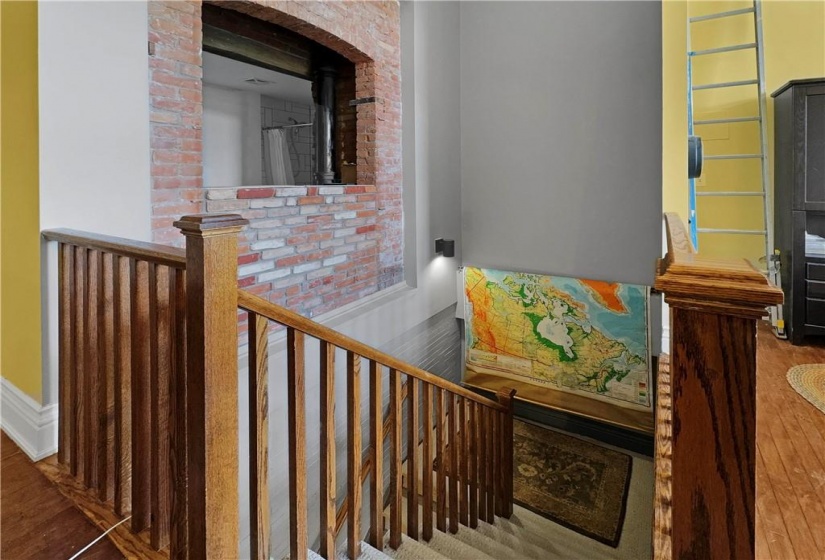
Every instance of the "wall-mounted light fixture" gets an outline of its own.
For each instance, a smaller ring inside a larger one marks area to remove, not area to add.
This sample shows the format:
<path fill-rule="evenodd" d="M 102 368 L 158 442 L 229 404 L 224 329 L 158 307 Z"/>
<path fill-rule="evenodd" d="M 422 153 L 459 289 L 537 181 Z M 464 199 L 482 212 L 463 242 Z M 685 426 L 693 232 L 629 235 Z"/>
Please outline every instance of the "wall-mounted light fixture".
<path fill-rule="evenodd" d="M 441 254 L 445 257 L 455 257 L 455 240 L 439 238 L 435 240 L 435 254 Z"/>

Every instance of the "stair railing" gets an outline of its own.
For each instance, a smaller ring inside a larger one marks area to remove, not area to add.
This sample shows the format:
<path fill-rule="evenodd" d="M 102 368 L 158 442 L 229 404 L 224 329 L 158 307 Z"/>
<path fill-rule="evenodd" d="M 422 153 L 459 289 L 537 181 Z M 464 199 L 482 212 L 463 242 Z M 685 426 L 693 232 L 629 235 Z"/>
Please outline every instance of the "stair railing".
<path fill-rule="evenodd" d="M 695 252 L 683 223 L 676 214 L 665 214 L 668 250 L 666 257 L 660 261 L 655 285 L 670 306 L 671 335 L 670 372 L 660 372 L 656 413 L 654 555 L 657 560 L 676 558 L 754 558 L 755 551 L 756 351 L 756 321 L 765 316 L 767 307 L 781 303 L 783 294 L 744 259 L 733 260 L 704 257 Z"/>
<path fill-rule="evenodd" d="M 429 541 L 435 528 L 456 533 L 460 523 L 475 528 L 480 520 L 492 522 L 495 515 L 510 517 L 513 503 L 513 391 L 501 391 L 497 403 L 237 288 L 237 234 L 247 222 L 236 215 L 185 216 L 175 224 L 186 237 L 186 250 L 67 230 L 44 231 L 44 238 L 59 242 L 59 463 L 120 516 L 132 515 L 131 531 L 144 536 L 155 551 L 167 547 L 171 558 L 229 558 L 238 556 L 238 309 L 248 312 L 249 342 L 250 517 L 252 558 L 269 558 L 270 538 L 267 459 L 269 322 L 286 328 L 290 506 L 290 557 L 306 558 L 308 550 L 306 476 L 305 341 L 308 336 L 320 340 L 321 500 L 320 555 L 335 558 L 335 539 L 345 522 L 348 527 L 348 556 L 360 555 L 362 484 L 370 478 L 369 543 L 380 550 L 384 546 L 384 509 L 389 504 L 389 547 L 399 547 L 402 533 Z M 347 494 L 336 510 L 334 398 L 335 349 L 346 351 L 347 413 Z M 360 422 L 362 361 L 369 361 L 369 442 L 366 459 Z M 389 491 L 384 495 L 384 439 L 390 438 Z M 381 388 L 386 368 L 390 391 L 386 418 Z M 407 526 L 402 528 L 402 498 L 407 495 Z M 405 457 L 403 432 L 408 436 Z"/>

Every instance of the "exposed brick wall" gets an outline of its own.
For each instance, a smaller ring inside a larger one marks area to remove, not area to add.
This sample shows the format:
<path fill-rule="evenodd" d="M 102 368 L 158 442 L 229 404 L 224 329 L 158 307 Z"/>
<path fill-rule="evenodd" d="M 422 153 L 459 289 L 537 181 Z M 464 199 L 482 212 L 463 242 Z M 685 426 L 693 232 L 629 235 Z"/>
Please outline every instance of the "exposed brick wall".
<path fill-rule="evenodd" d="M 299 196 L 282 189 L 267 191 L 244 189 L 202 189 L 202 115 L 201 6 L 200 2 L 149 1 L 150 93 L 152 128 L 152 154 L 153 238 L 159 242 L 179 244 L 183 241 L 171 221 L 186 213 L 237 211 L 252 220 L 243 249 L 240 284 L 304 314 L 319 314 L 403 281 L 403 241 L 401 155 L 400 9 L 396 1 L 302 1 L 263 1 L 221 2 L 221 6 L 285 27 L 335 51 L 355 63 L 355 98 L 375 98 L 357 106 L 356 151 L 359 183 L 368 187 L 306 187 L 308 194 Z M 345 188 L 343 194 L 332 194 L 334 189 Z M 266 241 L 274 247 L 262 249 Z"/>
<path fill-rule="evenodd" d="M 207 212 L 238 213 L 250 221 L 241 243 L 239 261 L 239 285 L 276 303 L 311 317 L 354 301 L 377 291 L 377 267 L 378 237 L 375 186 L 315 186 L 206 188 Z"/>
<path fill-rule="evenodd" d="M 202 173 L 202 108 L 201 7 L 199 2 L 155 1 L 148 4 L 150 94 L 152 205 L 152 228 L 154 242 L 182 245 L 184 239 L 171 223 L 182 215 L 203 212 Z"/>

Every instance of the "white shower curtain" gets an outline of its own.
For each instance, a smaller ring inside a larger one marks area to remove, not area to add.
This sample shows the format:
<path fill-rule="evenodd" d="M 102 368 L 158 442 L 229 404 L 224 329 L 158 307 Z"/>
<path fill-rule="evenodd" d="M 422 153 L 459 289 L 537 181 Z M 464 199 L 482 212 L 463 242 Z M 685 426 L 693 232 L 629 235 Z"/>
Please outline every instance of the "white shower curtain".
<path fill-rule="evenodd" d="M 276 185 L 290 185 L 294 184 L 294 177 L 287 143 L 286 132 L 282 129 L 271 129 L 267 131 L 267 147 L 271 184 Z"/>

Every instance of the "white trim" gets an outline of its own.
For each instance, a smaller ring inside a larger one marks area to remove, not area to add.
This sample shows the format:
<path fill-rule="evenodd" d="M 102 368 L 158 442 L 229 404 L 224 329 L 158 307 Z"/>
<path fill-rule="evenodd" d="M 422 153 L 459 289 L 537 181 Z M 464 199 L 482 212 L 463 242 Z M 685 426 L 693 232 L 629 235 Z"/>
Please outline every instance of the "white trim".
<path fill-rule="evenodd" d="M 23 392 L 13 384 L 4 378 L 0 378 L 0 425 L 5 433 L 35 462 L 53 454 L 57 451 L 57 443 L 58 409 L 57 404 L 41 405 Z"/>
<path fill-rule="evenodd" d="M 670 329 L 669 325 L 663 325 L 662 329 L 661 348 L 661 352 L 664 353 L 670 354 Z"/>

